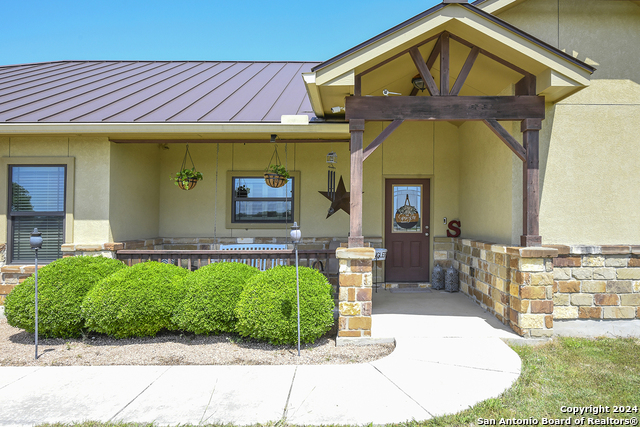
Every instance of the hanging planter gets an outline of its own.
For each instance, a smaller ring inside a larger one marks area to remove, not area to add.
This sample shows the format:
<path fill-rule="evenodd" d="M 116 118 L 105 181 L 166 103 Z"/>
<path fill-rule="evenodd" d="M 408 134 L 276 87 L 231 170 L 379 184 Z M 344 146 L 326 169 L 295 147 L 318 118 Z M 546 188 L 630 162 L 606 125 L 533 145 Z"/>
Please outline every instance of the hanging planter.
<path fill-rule="evenodd" d="M 404 206 L 402 206 L 396 211 L 395 218 L 396 223 L 401 227 L 405 229 L 409 229 L 414 227 L 418 224 L 419 220 L 419 214 L 416 208 L 410 205 L 409 196 L 407 193 Z"/>
<path fill-rule="evenodd" d="M 236 190 L 236 197 L 240 198 L 244 198 L 248 197 L 248 194 L 250 191 L 251 190 L 244 185 L 240 185 Z"/>
<path fill-rule="evenodd" d="M 187 143 L 186 149 L 185 156 L 182 163 L 181 170 L 177 173 L 175 177 L 171 177 L 175 184 L 180 188 L 184 190 L 189 190 L 195 187 L 198 181 L 203 179 L 202 173 L 197 171 L 194 164 L 189 151 L 188 145 Z M 187 156 L 193 165 L 190 169 L 186 167 Z"/>
<path fill-rule="evenodd" d="M 288 181 L 290 175 L 286 169 L 281 163 L 277 151 L 277 145 L 276 145 L 269 165 L 265 171 L 264 175 L 265 183 L 270 187 L 275 188 L 279 188 L 284 186 Z M 275 163 L 271 163 L 274 159 L 275 156 Z"/>

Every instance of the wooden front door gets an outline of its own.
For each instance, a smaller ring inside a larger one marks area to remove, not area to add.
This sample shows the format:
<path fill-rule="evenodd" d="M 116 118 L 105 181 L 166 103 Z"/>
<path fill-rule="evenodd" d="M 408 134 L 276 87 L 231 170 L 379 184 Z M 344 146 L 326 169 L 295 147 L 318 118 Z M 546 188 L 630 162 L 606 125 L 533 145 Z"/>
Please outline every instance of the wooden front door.
<path fill-rule="evenodd" d="M 386 282 L 429 282 L 429 224 L 430 200 L 428 179 L 387 179 L 385 183 L 385 244 L 387 251 L 386 264 Z"/>

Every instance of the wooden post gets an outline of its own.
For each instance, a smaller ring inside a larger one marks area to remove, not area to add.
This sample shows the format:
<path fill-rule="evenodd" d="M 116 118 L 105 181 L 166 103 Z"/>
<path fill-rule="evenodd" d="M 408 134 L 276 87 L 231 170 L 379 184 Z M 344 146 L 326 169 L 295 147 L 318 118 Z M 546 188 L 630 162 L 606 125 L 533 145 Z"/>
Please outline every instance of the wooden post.
<path fill-rule="evenodd" d="M 521 122 L 521 130 L 523 133 L 523 144 L 526 150 L 526 159 L 523 163 L 523 234 L 521 237 L 521 246 L 529 247 L 542 245 L 541 238 L 539 234 L 539 131 L 541 128 L 541 119 L 526 119 Z"/>
<path fill-rule="evenodd" d="M 349 248 L 364 247 L 364 238 L 362 234 L 362 202 L 363 180 L 363 136 L 365 124 L 365 119 L 350 119 L 349 126 L 351 135 L 350 150 L 351 148 L 350 202 L 350 233 L 348 241 Z"/>

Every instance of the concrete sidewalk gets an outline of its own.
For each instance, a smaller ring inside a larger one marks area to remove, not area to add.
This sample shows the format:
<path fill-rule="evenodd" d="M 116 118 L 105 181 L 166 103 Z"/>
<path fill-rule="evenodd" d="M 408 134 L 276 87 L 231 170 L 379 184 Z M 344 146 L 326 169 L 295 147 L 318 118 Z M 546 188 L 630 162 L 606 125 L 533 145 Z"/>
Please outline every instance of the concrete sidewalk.
<path fill-rule="evenodd" d="M 47 422 L 70 422 L 88 420 L 111 421 L 155 422 L 159 425 L 225 423 L 242 425 L 282 420 L 294 424 L 378 424 L 427 419 L 438 415 L 457 412 L 486 399 L 498 396 L 518 378 L 521 366 L 520 359 L 502 340 L 513 335 L 504 329 L 491 324 L 489 316 L 462 295 L 433 293 L 415 294 L 393 294 L 385 290 L 374 297 L 374 307 L 378 307 L 373 319 L 373 329 L 384 335 L 395 331 L 397 349 L 390 355 L 372 363 L 345 365 L 290 366 L 114 366 L 88 367 L 0 367 L 0 426 L 24 426 Z M 456 317 L 454 313 L 426 314 L 445 308 L 448 304 L 462 312 Z M 399 303 L 406 313 L 394 314 L 384 312 L 393 308 Z M 421 314 L 410 313 L 413 302 L 420 310 Z M 448 326 L 438 330 L 433 325 Z"/>

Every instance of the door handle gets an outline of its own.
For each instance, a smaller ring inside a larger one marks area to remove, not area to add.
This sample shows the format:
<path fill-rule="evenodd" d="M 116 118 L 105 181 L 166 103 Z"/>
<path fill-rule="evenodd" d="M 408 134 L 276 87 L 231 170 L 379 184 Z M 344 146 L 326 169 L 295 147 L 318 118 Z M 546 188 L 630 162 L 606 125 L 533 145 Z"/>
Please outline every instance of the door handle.
<path fill-rule="evenodd" d="M 429 236 L 429 235 L 428 231 L 426 234 L 425 232 L 425 236 Z"/>

